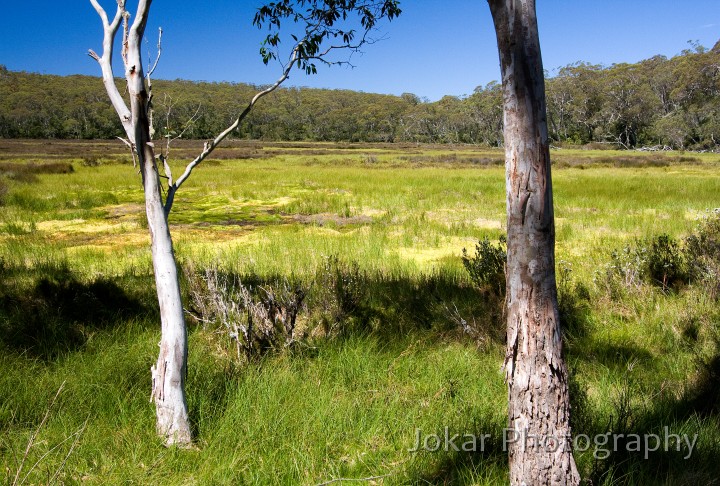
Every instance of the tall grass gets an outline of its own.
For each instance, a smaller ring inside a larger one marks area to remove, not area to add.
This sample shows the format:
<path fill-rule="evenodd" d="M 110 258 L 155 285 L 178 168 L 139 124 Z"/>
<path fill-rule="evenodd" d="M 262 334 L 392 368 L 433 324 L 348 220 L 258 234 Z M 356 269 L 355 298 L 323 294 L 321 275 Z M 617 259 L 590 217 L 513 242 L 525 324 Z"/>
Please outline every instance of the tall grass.
<path fill-rule="evenodd" d="M 501 442 L 507 396 L 500 368 L 504 355 L 502 304 L 474 285 L 462 266 L 461 253 L 486 236 L 495 242 L 504 229 L 504 171 L 492 162 L 503 154 L 474 147 L 414 147 L 411 154 L 387 146 L 339 152 L 326 145 L 307 148 L 272 147 L 271 154 L 243 160 L 225 159 L 201 168 L 178 195 L 171 221 L 178 260 L 199 269 L 212 265 L 260 285 L 284 277 L 303 282 L 310 292 L 304 318 L 310 330 L 322 320 L 322 267 L 334 258 L 351 268 L 362 290 L 331 332 L 312 332 L 297 345 L 240 363 L 226 334 L 191 321 L 187 388 L 197 448 L 189 451 L 165 449 L 155 435 L 149 383 L 159 330 L 139 181 L 130 164 L 79 164 L 82 155 L 67 154 L 73 173 L 38 174 L 32 181 L 2 177 L 4 187 L 0 215 L 0 457 L 6 484 L 68 483 L 255 484 L 319 484 L 338 479 L 364 479 L 381 484 L 506 484 L 506 459 Z M 666 425 L 675 433 L 699 434 L 695 453 L 687 461 L 676 453 L 614 454 L 598 460 L 591 450 L 576 454 L 582 475 L 597 484 L 705 484 L 718 476 L 717 359 L 720 338 L 718 301 L 697 284 L 670 291 L 649 283 L 615 292 L 606 271 L 613 250 L 662 233 L 678 238 L 692 232 L 698 215 L 717 205 L 717 155 L 672 155 L 660 162 L 631 154 L 564 150 L 552 154 L 558 162 L 554 175 L 561 314 L 566 330 L 566 353 L 573 371 L 574 433 L 657 433 Z M 417 431 L 443 436 L 446 426 L 451 434 L 491 434 L 483 452 L 411 452 Z"/>

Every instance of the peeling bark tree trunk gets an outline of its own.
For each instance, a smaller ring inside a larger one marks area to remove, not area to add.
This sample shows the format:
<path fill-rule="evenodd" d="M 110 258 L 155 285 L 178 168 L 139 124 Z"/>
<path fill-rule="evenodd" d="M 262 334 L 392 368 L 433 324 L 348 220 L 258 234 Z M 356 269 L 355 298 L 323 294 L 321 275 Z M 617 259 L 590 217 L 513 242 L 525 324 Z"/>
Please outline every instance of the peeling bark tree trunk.
<path fill-rule="evenodd" d="M 146 154 L 143 170 L 144 178 L 146 211 L 151 238 L 151 251 L 161 318 L 161 337 L 159 354 L 156 365 L 152 367 L 152 397 L 156 405 L 157 423 L 157 431 L 168 445 L 176 444 L 182 445 L 191 443 L 191 434 L 185 395 L 185 378 L 187 370 L 187 337 L 176 264 L 168 223 L 161 204 L 157 170 L 152 162 L 148 163 Z"/>
<path fill-rule="evenodd" d="M 544 82 L 534 0 L 489 0 L 496 31 L 501 68 L 504 99 L 504 132 L 506 159 L 507 235 L 507 347 L 505 365 L 509 404 L 509 424 L 507 433 L 511 484 L 579 485 L 579 477 L 572 454 L 569 421 L 568 373 L 562 354 L 562 341 L 557 304 L 554 252 L 555 236 Z"/>
<path fill-rule="evenodd" d="M 167 217 L 162 200 L 160 180 L 151 137 L 148 117 L 149 105 L 140 51 L 145 24 L 143 20 L 133 25 L 127 39 L 126 74 L 130 99 L 131 123 L 134 129 L 134 143 L 141 171 L 145 197 L 146 212 L 151 239 L 151 251 L 161 318 L 161 332 L 160 351 L 156 365 L 152 367 L 152 397 L 156 405 L 158 434 L 163 437 L 167 445 L 191 443 L 191 435 L 184 386 L 187 364 L 187 336 L 176 264 Z M 149 9 L 150 0 L 146 2 Z"/>
<path fill-rule="evenodd" d="M 161 319 L 161 331 L 160 350 L 156 365 L 152 367 L 152 398 L 156 404 L 157 431 L 167 445 L 185 445 L 191 443 L 191 434 L 184 388 L 185 378 L 187 370 L 187 336 L 176 264 L 169 227 L 161 199 L 159 178 L 152 148 L 146 141 L 144 154 L 139 157 L 142 169 L 148 227 L 151 235 L 151 252 Z"/>
<path fill-rule="evenodd" d="M 132 26 L 128 26 L 129 15 L 125 8 L 125 0 L 118 0 L 118 7 L 112 22 L 96 0 L 90 0 L 103 22 L 104 31 L 103 52 L 102 57 L 90 50 L 90 55 L 100 64 L 106 89 L 113 105 L 119 116 L 139 164 L 144 191 L 146 212 L 151 240 L 151 251 L 161 319 L 161 331 L 160 351 L 156 365 L 152 367 L 152 398 L 156 405 L 157 421 L 157 431 L 167 445 L 187 445 L 191 443 L 191 432 L 184 389 L 184 383 L 187 366 L 187 336 L 176 264 L 165 207 L 162 200 L 162 188 L 150 132 L 149 116 L 150 102 L 142 66 L 141 47 L 151 0 L 139 0 L 137 15 Z M 129 109 L 116 86 L 112 68 L 112 55 L 115 35 L 123 22 L 123 61 L 130 105 Z"/>

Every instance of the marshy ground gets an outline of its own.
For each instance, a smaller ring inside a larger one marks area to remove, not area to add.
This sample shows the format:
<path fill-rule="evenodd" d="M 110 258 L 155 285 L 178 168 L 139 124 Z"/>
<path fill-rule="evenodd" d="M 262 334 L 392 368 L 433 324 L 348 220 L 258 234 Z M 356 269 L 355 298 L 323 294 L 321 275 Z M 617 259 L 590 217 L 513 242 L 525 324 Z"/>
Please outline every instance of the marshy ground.
<path fill-rule="evenodd" d="M 496 242 L 505 229 L 505 183 L 502 151 L 473 146 L 232 142 L 203 163 L 178 193 L 170 220 L 178 260 L 186 270 L 183 287 L 191 290 L 193 276 L 211 267 L 258 287 L 285 279 L 306 287 L 309 297 L 299 319 L 303 335 L 296 346 L 272 350 L 250 360 L 240 360 L 223 328 L 190 319 L 190 362 L 187 388 L 198 448 L 191 451 L 165 450 L 155 438 L 149 369 L 155 358 L 159 331 L 140 178 L 124 145 L 118 141 L 0 141 L 0 453 L 7 484 L 59 482 L 197 484 L 317 484 L 337 478 L 370 478 L 378 484 L 506 484 L 506 460 L 501 441 L 505 421 L 506 391 L 500 368 L 504 352 L 502 302 L 493 292 L 475 286 L 462 266 L 461 253 L 485 237 Z M 720 475 L 720 425 L 717 400 L 720 303 L 707 287 L 689 279 L 668 289 L 652 281 L 622 282 L 615 267 L 632 266 L 648 243 L 664 233 L 681 245 L 720 204 L 720 154 L 559 149 L 552 152 L 560 297 L 566 328 L 566 356 L 573 372 L 574 432 L 588 435 L 661 433 L 666 426 L 676 434 L 699 435 L 691 457 L 684 451 L 629 451 L 624 442 L 604 458 L 596 446 L 575 453 L 583 476 L 598 484 L 708 484 Z M 417 429 L 442 435 L 445 427 L 458 434 L 492 435 L 483 452 L 411 452 Z M 202 143 L 183 141 L 170 150 L 174 172 L 179 173 Z M 331 311 L 322 288 L 329 271 L 342 286 Z"/>

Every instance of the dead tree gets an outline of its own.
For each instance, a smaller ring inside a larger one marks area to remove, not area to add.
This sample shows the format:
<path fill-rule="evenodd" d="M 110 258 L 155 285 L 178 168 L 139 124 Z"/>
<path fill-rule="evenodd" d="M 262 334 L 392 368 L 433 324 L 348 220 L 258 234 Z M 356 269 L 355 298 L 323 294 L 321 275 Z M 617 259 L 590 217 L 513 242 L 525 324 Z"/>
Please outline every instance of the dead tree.
<path fill-rule="evenodd" d="M 126 143 L 131 147 L 138 164 L 145 196 L 145 206 L 151 241 L 151 252 L 161 319 L 160 352 L 156 363 L 152 368 L 152 397 L 157 411 L 157 431 L 167 445 L 189 445 L 192 440 L 184 385 L 187 369 L 187 333 L 176 264 L 168 219 L 177 192 L 193 171 L 222 141 L 237 129 L 259 100 L 276 89 L 287 79 L 294 67 L 309 73 L 316 72 L 315 61 L 327 64 L 341 64 L 349 61 L 334 60 L 332 56 L 337 50 L 356 51 L 373 40 L 369 35 L 380 19 L 392 19 L 400 13 L 397 0 L 283 0 L 260 7 L 253 22 L 259 27 L 269 26 L 269 31 L 261 51 L 265 63 L 278 58 L 281 39 L 279 30 L 281 21 L 287 19 L 304 27 L 304 35 L 294 36 L 287 62 L 283 65 L 281 75 L 275 83 L 255 94 L 231 125 L 212 140 L 206 142 L 202 151 L 176 180 L 165 157 L 158 157 L 151 135 L 152 95 L 149 77 L 157 64 L 144 72 L 141 48 L 152 0 L 138 0 L 134 18 L 126 7 L 126 0 L 117 0 L 114 17 L 110 18 L 98 0 L 89 0 L 102 21 L 104 33 L 102 55 L 89 50 L 89 55 L 99 63 L 106 91 L 125 131 Z M 127 87 L 127 99 L 121 94 L 114 76 L 112 60 L 118 32 L 122 32 L 120 47 Z M 358 34 L 351 26 L 357 18 L 362 28 Z"/>

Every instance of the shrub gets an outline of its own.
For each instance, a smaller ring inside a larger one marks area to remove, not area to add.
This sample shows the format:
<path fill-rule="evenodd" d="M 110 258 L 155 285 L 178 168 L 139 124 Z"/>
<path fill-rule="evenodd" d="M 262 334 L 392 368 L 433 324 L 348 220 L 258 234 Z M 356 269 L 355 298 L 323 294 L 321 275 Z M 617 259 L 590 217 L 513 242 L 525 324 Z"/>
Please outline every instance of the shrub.
<path fill-rule="evenodd" d="M 675 239 L 666 234 L 661 234 L 653 239 L 649 244 L 646 254 L 647 256 L 647 269 L 648 275 L 652 282 L 656 284 L 660 284 L 664 291 L 686 280 L 685 263 L 680 247 Z"/>
<path fill-rule="evenodd" d="M 664 292 L 686 281 L 687 277 L 685 262 L 682 249 L 678 242 L 667 234 L 662 234 L 649 240 L 635 242 L 611 253 L 611 262 L 605 266 L 604 284 L 614 297 L 618 296 L 619 292 L 630 290 L 639 290 L 645 282 L 661 286 Z M 602 279 L 602 273 L 600 280 L 596 274 L 595 283 Z"/>
<path fill-rule="evenodd" d="M 100 159 L 96 156 L 92 155 L 90 156 L 86 156 L 82 158 L 82 165 L 85 167 L 97 167 L 101 165 Z"/>
<path fill-rule="evenodd" d="M 624 292 L 630 290 L 639 290 L 643 283 L 643 274 L 647 266 L 647 250 L 643 247 L 639 247 L 636 245 L 627 245 L 621 249 L 612 251 L 610 258 L 610 262 L 605 266 L 604 271 L 598 271 L 595 276 L 594 281 L 599 285 L 607 290 L 613 298 L 620 296 Z"/>
<path fill-rule="evenodd" d="M 462 251 L 462 261 L 465 268 L 469 274 L 472 282 L 481 289 L 490 291 L 499 295 L 504 295 L 505 289 L 505 269 L 507 258 L 505 237 L 501 236 L 497 245 L 493 245 L 486 236 L 476 244 L 476 251 L 475 256 L 470 256 L 464 247 Z"/>
<path fill-rule="evenodd" d="M 322 323 L 326 334 L 330 334 L 339 330 L 342 323 L 355 315 L 359 314 L 368 297 L 368 290 L 366 284 L 366 277 L 360 270 L 359 265 L 355 262 L 343 262 L 336 256 L 330 256 L 325 258 L 317 272 L 315 278 L 316 289 L 315 294 L 316 303 L 320 310 Z"/>
<path fill-rule="evenodd" d="M 297 318 L 300 312 L 306 308 L 304 303 L 307 292 L 299 283 L 292 284 L 286 279 L 271 284 L 259 285 L 254 288 L 244 284 L 238 276 L 221 273 L 214 266 L 198 273 L 191 267 L 184 268 L 189 287 L 190 299 L 192 307 L 191 315 L 205 326 L 218 327 L 235 345 L 238 359 L 251 359 L 263 354 L 270 349 L 293 344 L 296 340 Z"/>
<path fill-rule="evenodd" d="M 714 298 L 720 297 L 720 209 L 715 209 L 706 216 L 699 224 L 694 233 L 687 237 L 685 241 L 685 253 L 687 261 L 687 270 L 690 280 L 704 283 Z"/>

